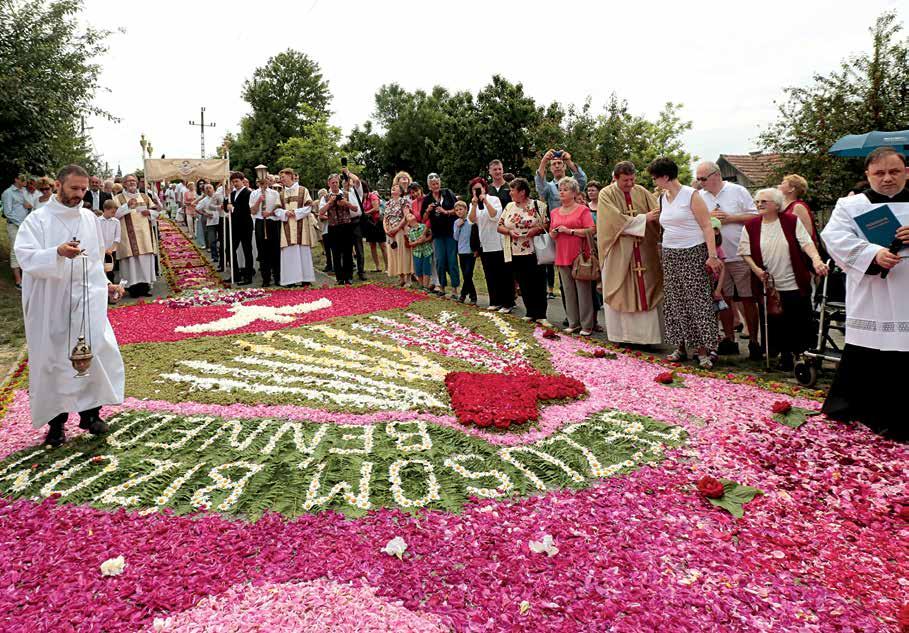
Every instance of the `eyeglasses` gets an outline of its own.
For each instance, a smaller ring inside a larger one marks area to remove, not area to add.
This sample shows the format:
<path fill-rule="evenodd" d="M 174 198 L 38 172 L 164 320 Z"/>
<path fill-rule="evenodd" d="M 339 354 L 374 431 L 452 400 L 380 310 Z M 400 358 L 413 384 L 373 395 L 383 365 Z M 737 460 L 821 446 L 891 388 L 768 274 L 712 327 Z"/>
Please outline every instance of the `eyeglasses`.
<path fill-rule="evenodd" d="M 712 172 L 706 176 L 700 177 L 696 177 L 696 180 L 700 182 L 706 182 L 709 178 L 711 176 L 714 174 L 719 173 L 715 171 L 713 172 Z"/>
<path fill-rule="evenodd" d="M 50 188 L 48 187 L 43 187 L 39 188 L 39 191 L 50 191 Z"/>
<path fill-rule="evenodd" d="M 774 201 L 766 200 L 755 200 L 755 205 L 758 206 L 763 206 L 768 203 L 772 203 Z"/>

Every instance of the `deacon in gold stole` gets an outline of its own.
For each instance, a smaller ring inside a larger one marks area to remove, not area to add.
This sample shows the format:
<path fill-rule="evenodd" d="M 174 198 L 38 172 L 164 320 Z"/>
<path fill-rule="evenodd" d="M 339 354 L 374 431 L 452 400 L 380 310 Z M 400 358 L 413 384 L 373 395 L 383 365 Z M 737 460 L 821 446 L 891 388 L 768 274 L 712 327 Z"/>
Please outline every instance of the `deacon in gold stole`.
<path fill-rule="evenodd" d="M 311 213 L 312 199 L 308 190 L 297 182 L 294 170 L 287 168 L 279 173 L 283 188 L 280 208 L 275 210 L 275 215 L 282 221 L 281 232 L 281 266 L 280 285 L 285 286 L 300 284 L 309 284 L 315 281 L 315 274 L 312 260 L 311 247 L 319 241 L 320 229 L 317 217 Z"/>
<path fill-rule="evenodd" d="M 121 224 L 121 239 L 117 251 L 117 259 L 119 260 L 121 277 L 129 282 L 127 290 L 132 297 L 151 296 L 150 287 L 156 281 L 155 260 L 158 250 L 158 246 L 152 224 L 157 218 L 159 211 L 151 198 L 138 190 L 138 181 L 135 175 L 130 174 L 123 179 L 123 190 L 113 198 L 118 207 L 116 215 Z"/>

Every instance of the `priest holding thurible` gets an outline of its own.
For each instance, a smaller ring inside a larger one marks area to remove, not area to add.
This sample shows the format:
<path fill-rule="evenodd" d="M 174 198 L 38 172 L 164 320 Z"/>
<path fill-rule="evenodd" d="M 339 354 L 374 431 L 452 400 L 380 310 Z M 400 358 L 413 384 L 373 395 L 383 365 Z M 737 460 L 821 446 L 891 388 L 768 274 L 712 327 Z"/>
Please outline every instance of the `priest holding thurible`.
<path fill-rule="evenodd" d="M 57 176 L 56 193 L 48 203 L 28 216 L 19 230 L 14 249 L 23 271 L 22 300 L 28 349 L 30 410 L 34 428 L 50 425 L 45 444 L 56 446 L 65 442 L 64 426 L 70 412 L 79 412 L 80 427 L 96 435 L 107 432 L 107 425 L 99 416 L 101 406 L 122 403 L 124 395 L 124 367 L 115 336 L 107 316 L 108 300 L 119 300 L 123 287 L 108 283 L 103 267 L 105 251 L 101 229 L 94 212 L 83 207 L 83 199 L 89 186 L 89 176 L 81 166 L 69 164 Z M 70 358 L 83 340 L 90 345 L 90 365 L 78 377 Z"/>

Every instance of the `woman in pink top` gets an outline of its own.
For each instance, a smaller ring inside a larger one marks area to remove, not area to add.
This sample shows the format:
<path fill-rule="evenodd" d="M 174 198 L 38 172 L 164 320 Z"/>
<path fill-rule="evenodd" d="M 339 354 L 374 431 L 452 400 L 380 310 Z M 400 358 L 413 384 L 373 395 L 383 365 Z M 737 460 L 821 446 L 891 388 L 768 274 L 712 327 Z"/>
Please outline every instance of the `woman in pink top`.
<path fill-rule="evenodd" d="M 191 234 L 194 233 L 196 217 L 196 202 L 195 183 L 190 181 L 187 185 L 188 189 L 184 192 L 183 199 L 183 204 L 186 222 Z"/>
<path fill-rule="evenodd" d="M 554 262 L 559 274 L 569 325 L 564 331 L 568 333 L 575 333 L 580 329 L 581 336 L 590 336 L 594 326 L 594 312 L 591 285 L 591 281 L 580 281 L 573 278 L 571 270 L 575 259 L 588 242 L 588 238 L 596 229 L 589 207 L 576 203 L 576 196 L 580 190 L 578 182 L 572 177 L 566 176 L 559 180 L 558 187 L 561 206 L 551 212 L 550 233 L 556 243 L 556 257 Z"/>

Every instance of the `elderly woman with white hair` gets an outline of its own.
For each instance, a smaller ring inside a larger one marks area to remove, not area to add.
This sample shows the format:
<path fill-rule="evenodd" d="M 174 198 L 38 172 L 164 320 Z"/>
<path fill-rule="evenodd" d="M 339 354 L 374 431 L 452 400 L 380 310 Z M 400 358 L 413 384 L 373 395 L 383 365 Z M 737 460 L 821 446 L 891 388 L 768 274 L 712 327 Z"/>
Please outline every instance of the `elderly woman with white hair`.
<path fill-rule="evenodd" d="M 595 225 L 590 209 L 576 201 L 580 188 L 578 181 L 574 177 L 566 176 L 559 180 L 558 189 L 561 206 L 551 211 L 550 233 L 555 242 L 556 248 L 555 264 L 559 275 L 568 321 L 567 333 L 579 332 L 583 336 L 591 336 L 595 322 L 591 281 L 575 279 L 572 273 L 573 263 L 582 250 L 589 254 L 590 235 L 595 232 Z"/>
<path fill-rule="evenodd" d="M 808 230 L 796 215 L 784 213 L 784 195 L 777 189 L 760 189 L 755 195 L 755 202 L 760 215 L 745 223 L 737 251 L 765 287 L 771 283 L 779 293 L 782 312 L 779 316 L 769 316 L 770 341 L 780 353 L 780 369 L 789 371 L 793 368 L 794 357 L 806 349 L 811 333 L 811 274 L 806 255 L 816 275 L 823 276 L 829 272 L 820 257 Z"/>

